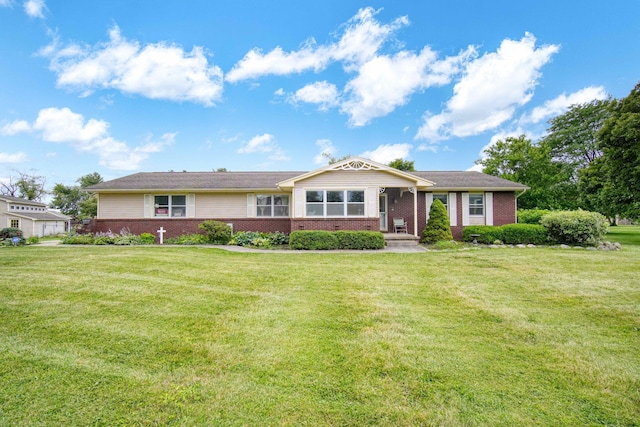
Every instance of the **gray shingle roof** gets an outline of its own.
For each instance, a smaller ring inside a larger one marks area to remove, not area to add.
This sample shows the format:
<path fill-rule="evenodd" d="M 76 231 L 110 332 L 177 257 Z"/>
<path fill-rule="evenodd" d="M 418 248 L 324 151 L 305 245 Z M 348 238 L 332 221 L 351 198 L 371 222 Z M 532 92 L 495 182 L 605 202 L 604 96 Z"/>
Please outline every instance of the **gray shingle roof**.
<path fill-rule="evenodd" d="M 3 200 L 8 202 L 19 203 L 25 205 L 44 207 L 46 207 L 46 204 L 32 200 L 17 197 L 2 195 L 0 195 L 0 200 Z"/>
<path fill-rule="evenodd" d="M 307 173 L 298 171 L 288 172 L 143 172 L 100 183 L 86 189 L 94 192 L 109 191 L 140 191 L 153 190 L 182 191 L 189 190 L 193 191 L 204 190 L 223 191 L 244 190 L 277 189 L 277 183 Z M 443 172 L 439 171 L 419 171 L 412 174 L 435 183 L 434 190 L 492 189 L 497 190 L 502 189 L 511 191 L 524 190 L 529 187 L 524 185 L 478 172 L 462 171 Z"/>
<path fill-rule="evenodd" d="M 71 218 L 65 215 L 52 212 L 42 212 L 20 211 L 11 211 L 6 213 L 7 215 L 28 218 L 33 220 L 44 221 L 65 221 Z"/>

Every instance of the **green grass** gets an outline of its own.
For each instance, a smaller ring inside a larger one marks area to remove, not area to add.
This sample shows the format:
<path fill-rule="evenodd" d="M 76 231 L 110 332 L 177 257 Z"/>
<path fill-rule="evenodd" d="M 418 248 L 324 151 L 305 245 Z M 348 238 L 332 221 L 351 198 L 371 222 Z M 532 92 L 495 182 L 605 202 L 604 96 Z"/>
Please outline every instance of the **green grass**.
<path fill-rule="evenodd" d="M 631 245 L 640 246 L 640 226 L 616 226 L 614 227 L 610 227 L 606 239 L 613 242 L 618 242 L 624 245 Z"/>
<path fill-rule="evenodd" d="M 585 426 L 632 426 L 640 423 L 640 247 L 626 246 L 619 252 L 550 249 L 490 249 L 410 254 L 370 253 L 231 253 L 204 247 L 32 247 L 0 248 L 0 426 L 291 425 L 333 426 L 348 425 L 518 426 L 522 425 Z"/>

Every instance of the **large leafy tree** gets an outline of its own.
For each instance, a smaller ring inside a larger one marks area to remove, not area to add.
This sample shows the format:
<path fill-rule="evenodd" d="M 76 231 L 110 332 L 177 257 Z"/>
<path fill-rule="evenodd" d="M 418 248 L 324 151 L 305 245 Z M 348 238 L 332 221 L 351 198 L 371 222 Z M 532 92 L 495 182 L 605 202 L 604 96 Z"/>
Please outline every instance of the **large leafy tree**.
<path fill-rule="evenodd" d="M 50 204 L 51 207 L 59 209 L 61 212 L 74 218 L 84 218 L 97 216 L 97 201 L 85 188 L 103 181 L 103 179 L 99 173 L 95 172 L 81 177 L 76 181 L 79 185 L 73 186 L 66 186 L 59 183 L 55 185 L 52 191 L 53 199 Z"/>
<path fill-rule="evenodd" d="M 522 135 L 518 137 L 509 137 L 499 140 L 484 151 L 485 157 L 475 163 L 482 166 L 485 173 L 527 185 L 531 188 L 519 198 L 519 207 L 526 209 L 533 208 L 549 209 L 570 208 L 575 204 L 576 194 L 568 183 L 569 179 L 567 170 L 560 164 L 553 161 L 548 147 L 532 143 L 530 139 Z"/>
<path fill-rule="evenodd" d="M 609 181 L 621 214 L 636 218 L 640 218 L 640 82 L 632 90 L 629 95 L 615 104 L 612 110 L 612 115 L 604 124 L 599 134 L 599 138 L 604 160 L 603 171 Z"/>
<path fill-rule="evenodd" d="M 29 174 L 25 172 L 18 172 L 18 178 L 10 177 L 8 181 L 0 184 L 0 193 L 4 195 L 23 198 L 35 201 L 41 201 L 47 193 L 45 189 L 46 179 L 45 177 L 34 174 L 36 173 Z"/>
<path fill-rule="evenodd" d="M 613 193 L 603 174 L 602 151 L 599 142 L 598 133 L 611 115 L 615 100 L 607 99 L 605 100 L 594 100 L 590 102 L 571 106 L 565 113 L 555 117 L 549 121 L 550 125 L 547 135 L 540 141 L 540 145 L 549 152 L 553 162 L 561 168 L 567 180 L 564 184 L 564 188 L 568 190 L 567 196 L 576 202 L 566 207 L 578 207 L 599 212 L 611 218 L 615 217 L 616 210 Z"/>
<path fill-rule="evenodd" d="M 390 162 L 388 165 L 389 166 L 396 169 L 403 171 L 410 172 L 415 172 L 414 161 L 411 161 L 400 158 L 399 158 Z"/>

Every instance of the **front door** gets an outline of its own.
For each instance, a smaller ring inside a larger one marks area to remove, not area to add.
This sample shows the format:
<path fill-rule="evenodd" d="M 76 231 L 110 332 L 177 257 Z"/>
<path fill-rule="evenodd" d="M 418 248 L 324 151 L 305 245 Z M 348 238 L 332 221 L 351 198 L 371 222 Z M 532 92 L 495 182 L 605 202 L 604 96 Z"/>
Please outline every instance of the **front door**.
<path fill-rule="evenodd" d="M 380 227 L 380 231 L 384 232 L 388 231 L 388 199 L 386 194 L 381 194 L 379 197 L 379 211 Z"/>

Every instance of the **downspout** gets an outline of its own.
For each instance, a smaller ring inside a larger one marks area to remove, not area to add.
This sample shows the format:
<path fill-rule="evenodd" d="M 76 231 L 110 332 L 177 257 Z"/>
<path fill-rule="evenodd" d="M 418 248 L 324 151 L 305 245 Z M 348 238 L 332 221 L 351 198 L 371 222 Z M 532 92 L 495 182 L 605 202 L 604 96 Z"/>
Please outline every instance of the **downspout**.
<path fill-rule="evenodd" d="M 518 198 L 524 194 L 528 189 L 529 188 L 525 188 L 522 192 L 516 195 L 515 212 L 516 224 L 517 222 L 517 217 L 518 203 Z"/>

